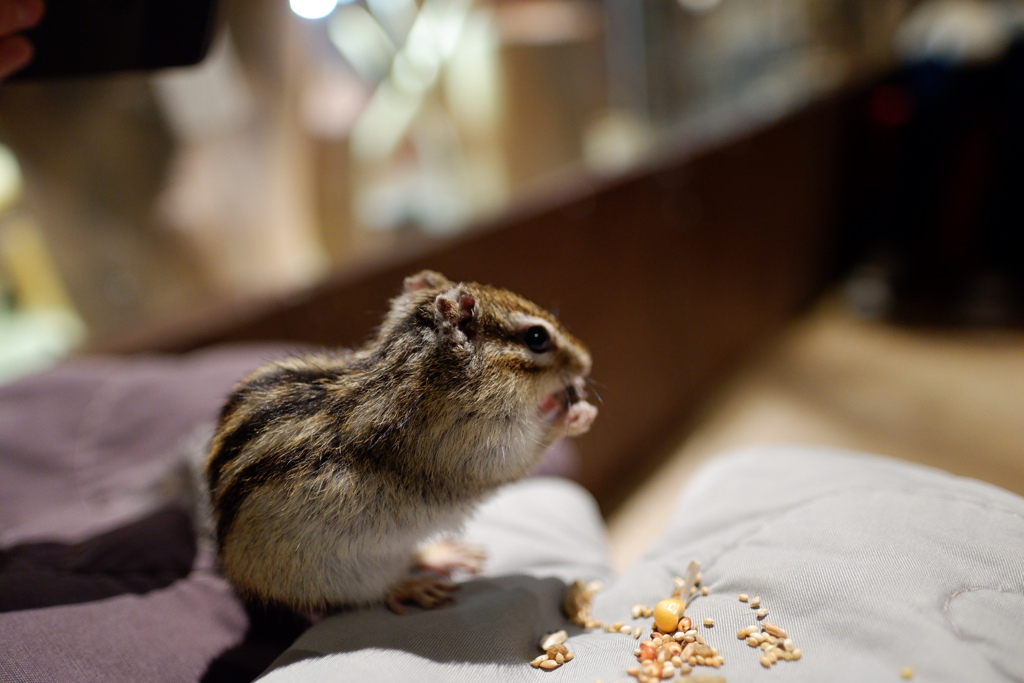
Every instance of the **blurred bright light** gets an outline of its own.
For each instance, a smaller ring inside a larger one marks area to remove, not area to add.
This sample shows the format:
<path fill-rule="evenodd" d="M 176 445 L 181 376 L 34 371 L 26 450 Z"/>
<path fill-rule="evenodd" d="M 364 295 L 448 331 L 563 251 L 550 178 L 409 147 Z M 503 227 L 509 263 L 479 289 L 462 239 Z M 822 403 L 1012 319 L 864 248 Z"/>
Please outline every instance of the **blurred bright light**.
<path fill-rule="evenodd" d="M 679 0 L 680 4 L 686 9 L 695 12 L 705 12 L 717 8 L 721 1 L 722 0 Z"/>
<path fill-rule="evenodd" d="M 320 19 L 325 17 L 333 11 L 337 3 L 337 0 L 289 0 L 291 9 L 296 14 L 301 17 L 308 19 Z"/>

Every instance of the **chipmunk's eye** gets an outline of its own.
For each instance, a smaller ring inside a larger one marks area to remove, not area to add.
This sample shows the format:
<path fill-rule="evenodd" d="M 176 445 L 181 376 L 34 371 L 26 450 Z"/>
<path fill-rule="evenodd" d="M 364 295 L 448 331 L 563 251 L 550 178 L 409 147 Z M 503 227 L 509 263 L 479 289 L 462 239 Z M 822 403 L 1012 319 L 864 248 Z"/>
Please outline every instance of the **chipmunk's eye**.
<path fill-rule="evenodd" d="M 536 353 L 542 353 L 553 350 L 554 346 L 547 329 L 539 324 L 526 329 L 523 340 L 526 346 L 532 351 Z"/>

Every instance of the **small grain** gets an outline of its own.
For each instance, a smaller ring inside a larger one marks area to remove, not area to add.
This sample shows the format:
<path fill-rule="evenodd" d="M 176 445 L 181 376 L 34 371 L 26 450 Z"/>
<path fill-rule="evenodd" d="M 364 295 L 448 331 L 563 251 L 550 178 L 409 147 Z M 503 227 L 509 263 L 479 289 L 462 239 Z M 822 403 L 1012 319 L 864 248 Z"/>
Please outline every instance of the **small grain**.
<path fill-rule="evenodd" d="M 709 593 L 709 589 L 706 585 L 701 588 L 701 594 L 706 597 Z"/>
<path fill-rule="evenodd" d="M 564 630 L 560 630 L 555 632 L 550 633 L 543 636 L 539 643 L 540 649 L 546 651 L 553 645 L 564 643 L 568 638 L 568 633 Z"/>
<path fill-rule="evenodd" d="M 764 619 L 768 614 L 768 610 L 763 608 L 762 609 L 757 610 L 756 615 L 758 619 Z"/>
<path fill-rule="evenodd" d="M 750 599 L 749 604 L 752 609 L 757 609 L 760 605 L 761 600 L 759 596 L 755 596 L 754 598 Z"/>
<path fill-rule="evenodd" d="M 784 639 L 788 637 L 786 631 L 774 623 L 765 621 L 761 625 L 762 629 L 773 637 Z"/>
<path fill-rule="evenodd" d="M 706 617 L 703 621 L 703 625 L 707 628 L 710 628 L 714 626 L 714 619 L 710 617 Z"/>
<path fill-rule="evenodd" d="M 738 639 L 743 640 L 747 638 L 754 633 L 758 631 L 758 626 L 748 626 L 738 630 L 737 635 Z"/>
<path fill-rule="evenodd" d="M 738 598 L 740 602 L 747 602 L 749 598 L 748 594 L 742 593 L 740 594 L 739 594 Z"/>
<path fill-rule="evenodd" d="M 912 678 L 914 674 L 914 671 L 912 667 L 906 666 L 908 667 L 903 667 L 900 671 L 900 675 L 902 679 L 908 680 Z"/>
<path fill-rule="evenodd" d="M 546 670 L 552 670 L 558 667 L 560 665 L 556 660 L 547 659 L 539 664 L 539 667 Z"/>

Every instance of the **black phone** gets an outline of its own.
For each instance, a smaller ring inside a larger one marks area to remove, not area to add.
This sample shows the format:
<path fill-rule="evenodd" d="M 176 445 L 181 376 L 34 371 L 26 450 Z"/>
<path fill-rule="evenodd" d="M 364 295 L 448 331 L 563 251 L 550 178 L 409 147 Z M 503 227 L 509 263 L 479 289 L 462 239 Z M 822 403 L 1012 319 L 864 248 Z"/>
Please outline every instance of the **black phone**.
<path fill-rule="evenodd" d="M 33 44 L 35 53 L 32 62 L 13 77 L 21 80 L 54 77 L 91 75 L 130 71 L 143 71 L 196 64 L 205 57 L 215 32 L 217 20 L 217 0 L 46 0 L 45 14 L 40 23 L 25 34 Z"/>

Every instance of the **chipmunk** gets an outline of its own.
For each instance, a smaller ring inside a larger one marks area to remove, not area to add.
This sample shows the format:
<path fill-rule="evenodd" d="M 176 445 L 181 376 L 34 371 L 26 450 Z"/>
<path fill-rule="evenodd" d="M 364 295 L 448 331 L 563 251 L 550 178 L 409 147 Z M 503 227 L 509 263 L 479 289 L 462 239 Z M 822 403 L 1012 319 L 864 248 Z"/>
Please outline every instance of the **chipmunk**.
<path fill-rule="evenodd" d="M 403 292 L 393 300 L 375 338 L 361 349 L 288 358 L 259 367 L 236 387 L 224 406 L 206 458 L 205 473 L 222 570 L 242 596 L 314 613 L 383 601 L 398 613 L 408 601 L 428 609 L 448 601 L 456 587 L 449 577 L 455 569 L 478 570 L 481 557 L 474 548 L 451 541 L 419 551 L 424 541 L 457 530 L 476 504 L 497 488 L 525 476 L 555 438 L 585 434 L 598 413 L 583 389 L 592 364 L 588 351 L 547 311 L 507 290 L 470 282 L 454 283 L 438 272 L 424 271 L 405 279 Z M 434 571 L 416 574 L 417 566 Z"/>

